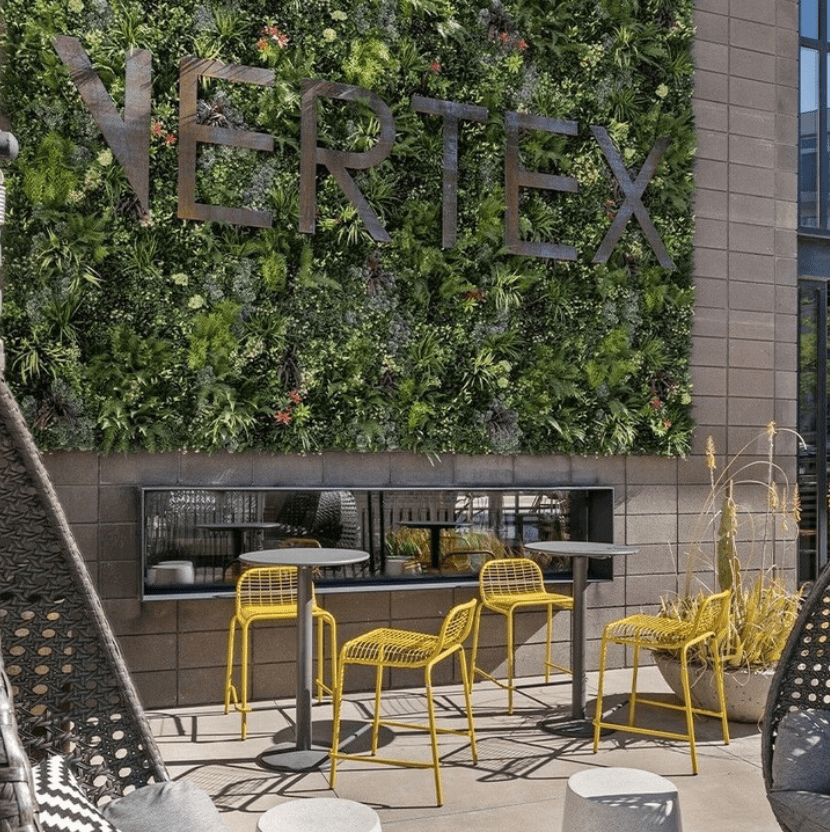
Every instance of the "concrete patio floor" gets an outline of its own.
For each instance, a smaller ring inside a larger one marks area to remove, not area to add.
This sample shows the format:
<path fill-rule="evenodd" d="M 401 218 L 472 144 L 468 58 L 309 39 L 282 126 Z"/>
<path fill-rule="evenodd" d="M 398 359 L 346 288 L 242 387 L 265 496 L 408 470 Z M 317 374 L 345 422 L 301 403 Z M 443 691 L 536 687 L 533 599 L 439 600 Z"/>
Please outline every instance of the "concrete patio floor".
<path fill-rule="evenodd" d="M 476 682 L 473 701 L 479 754 L 478 765 L 473 765 L 468 742 L 459 736 L 439 736 L 445 804 L 437 808 L 431 770 L 404 769 L 346 761 L 338 765 L 335 791 L 328 788 L 328 763 L 321 770 L 305 774 L 271 772 L 259 767 L 255 757 L 273 743 L 293 740 L 293 700 L 256 702 L 246 741 L 239 740 L 239 714 L 224 715 L 222 705 L 149 712 L 149 718 L 173 778 L 193 781 L 210 794 L 232 832 L 254 832 L 263 811 L 286 800 L 314 797 L 339 797 L 362 802 L 378 811 L 384 832 L 449 832 L 472 829 L 482 832 L 560 832 L 568 776 L 587 767 L 624 767 L 644 769 L 665 776 L 678 787 L 684 832 L 780 832 L 766 799 L 760 763 L 760 731 L 756 725 L 731 723 L 731 744 L 723 745 L 718 721 L 699 718 L 697 728 L 700 774 L 692 775 L 688 745 L 615 731 L 604 738 L 595 756 L 590 739 L 562 738 L 539 727 L 542 721 L 570 716 L 570 685 L 545 685 L 541 679 L 524 679 L 513 716 L 506 715 L 506 693 L 487 681 Z M 392 732 L 386 729 L 381 738 L 383 754 L 430 759 L 427 733 Z M 424 693 L 415 688 L 385 693 L 385 714 L 400 719 L 425 720 Z M 350 694 L 345 697 L 343 735 L 358 732 L 350 751 L 366 749 L 361 730 L 371 712 L 372 695 Z M 437 688 L 438 723 L 454 728 L 464 726 L 463 697 L 458 685 Z M 630 671 L 616 670 L 607 675 L 607 707 L 621 706 L 613 719 L 623 721 Z M 328 700 L 313 708 L 315 742 L 330 744 L 332 708 Z M 658 671 L 650 667 L 641 673 L 640 691 L 673 698 Z M 655 723 L 682 725 L 683 716 L 656 710 Z M 596 674 L 588 677 L 588 714 L 593 716 Z"/>

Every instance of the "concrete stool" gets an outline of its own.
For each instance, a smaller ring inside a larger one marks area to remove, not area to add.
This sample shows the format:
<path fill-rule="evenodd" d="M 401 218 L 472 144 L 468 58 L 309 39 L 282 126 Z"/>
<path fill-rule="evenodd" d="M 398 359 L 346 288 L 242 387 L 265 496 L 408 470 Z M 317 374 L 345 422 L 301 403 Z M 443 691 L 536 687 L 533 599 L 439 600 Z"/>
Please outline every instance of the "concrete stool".
<path fill-rule="evenodd" d="M 564 806 L 562 832 L 649 832 L 682 832 L 677 788 L 669 780 L 650 772 L 636 769 L 611 767 L 584 770 L 569 777 Z"/>
<path fill-rule="evenodd" d="M 381 826 L 378 814 L 369 807 L 357 802 L 339 798 L 310 798 L 292 800 L 269 809 L 260 817 L 257 827 L 258 832 L 381 832 Z"/>

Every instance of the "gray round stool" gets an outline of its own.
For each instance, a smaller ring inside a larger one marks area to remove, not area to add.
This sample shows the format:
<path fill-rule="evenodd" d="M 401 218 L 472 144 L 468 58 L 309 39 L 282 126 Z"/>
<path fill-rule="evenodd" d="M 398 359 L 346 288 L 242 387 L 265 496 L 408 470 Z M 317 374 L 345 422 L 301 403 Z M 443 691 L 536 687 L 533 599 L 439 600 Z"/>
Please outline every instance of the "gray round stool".
<path fill-rule="evenodd" d="M 669 780 L 653 773 L 637 769 L 609 767 L 584 770 L 569 777 L 564 806 L 562 832 L 649 832 L 682 832 L 677 788 Z"/>
<path fill-rule="evenodd" d="M 381 832 L 381 826 L 378 814 L 369 807 L 357 802 L 338 798 L 311 798 L 293 800 L 283 803 L 268 810 L 260 817 L 257 827 L 258 832 Z"/>

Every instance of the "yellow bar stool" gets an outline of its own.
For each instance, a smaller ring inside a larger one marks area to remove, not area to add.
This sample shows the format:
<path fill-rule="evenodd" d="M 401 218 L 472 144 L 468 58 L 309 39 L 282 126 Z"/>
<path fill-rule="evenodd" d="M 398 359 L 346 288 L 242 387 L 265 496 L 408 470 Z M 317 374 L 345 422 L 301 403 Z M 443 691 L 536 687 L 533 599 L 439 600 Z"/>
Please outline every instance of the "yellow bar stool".
<path fill-rule="evenodd" d="M 473 760 L 477 763 L 477 750 L 471 700 L 470 678 L 467 669 L 463 643 L 471 631 L 477 600 L 472 599 L 451 609 L 445 618 L 439 633 L 435 635 L 400 629 L 379 628 L 346 642 L 341 649 L 338 665 L 338 678 L 334 695 L 334 717 L 330 775 L 330 787 L 334 789 L 338 760 L 352 760 L 412 768 L 433 768 L 438 806 L 443 805 L 443 798 L 437 737 L 438 733 L 453 734 L 469 737 Z M 371 754 L 351 754 L 338 751 L 345 670 L 350 664 L 376 667 L 375 701 L 372 728 Z M 428 725 L 381 719 L 381 693 L 383 676 L 385 668 L 423 669 L 428 715 Z M 434 666 L 456 654 L 460 654 L 459 666 L 461 671 L 466 710 L 467 729 L 440 728 L 436 723 L 433 696 L 432 671 Z M 430 732 L 432 758 L 430 762 L 406 759 L 385 758 L 377 755 L 379 729 L 381 725 Z"/>
<path fill-rule="evenodd" d="M 720 645 L 728 633 L 731 589 L 703 597 L 694 620 L 685 622 L 656 615 L 640 613 L 607 623 L 602 636 L 596 710 L 594 721 L 594 753 L 597 753 L 602 728 L 664 738 L 686 741 L 690 746 L 693 774 L 698 773 L 694 720 L 695 714 L 721 719 L 724 744 L 730 744 L 725 702 Z M 667 650 L 680 651 L 681 677 L 683 692 L 683 703 L 679 704 L 641 697 L 637 692 L 639 658 L 641 649 L 653 651 Z M 602 705 L 607 649 L 610 643 L 633 647 L 632 685 L 629 702 L 629 716 L 627 725 L 603 721 Z M 689 674 L 689 651 L 698 644 L 705 644 L 713 660 L 717 693 L 720 708 L 716 711 L 695 707 L 692 701 Z M 685 712 L 686 731 L 667 731 L 635 725 L 636 710 L 638 704 Z"/>
<path fill-rule="evenodd" d="M 485 562 L 479 574 L 479 586 L 481 603 L 476 612 L 474 628 L 474 637 L 471 660 L 471 677 L 474 682 L 476 674 L 488 679 L 508 691 L 508 713 L 513 714 L 513 699 L 515 666 L 514 615 L 517 610 L 529 608 L 543 608 L 546 612 L 545 682 L 549 682 L 551 668 L 570 674 L 570 669 L 554 663 L 552 659 L 552 623 L 554 613 L 560 610 L 573 610 L 573 598 L 567 595 L 549 592 L 545 586 L 542 570 L 536 562 L 527 558 L 503 558 Z M 477 665 L 482 611 L 486 609 L 504 616 L 506 621 L 507 682 L 497 679 Z"/>
<path fill-rule="evenodd" d="M 276 620 L 289 620 L 297 618 L 297 591 L 298 575 L 297 568 L 292 566 L 251 567 L 241 574 L 237 582 L 235 597 L 235 610 L 229 624 L 224 712 L 228 713 L 232 701 L 235 710 L 242 715 L 241 735 L 244 740 L 247 735 L 247 715 L 251 710 L 248 704 L 250 627 L 255 621 Z M 317 622 L 317 641 L 318 663 L 316 679 L 318 698 L 322 698 L 324 692 L 332 693 L 337 671 L 337 647 L 336 622 L 332 614 L 317 605 L 315 599 L 312 610 L 313 615 Z M 326 685 L 324 679 L 324 624 L 329 626 L 331 643 L 332 687 Z M 241 633 L 240 683 L 238 689 L 233 683 L 235 637 L 237 625 Z"/>

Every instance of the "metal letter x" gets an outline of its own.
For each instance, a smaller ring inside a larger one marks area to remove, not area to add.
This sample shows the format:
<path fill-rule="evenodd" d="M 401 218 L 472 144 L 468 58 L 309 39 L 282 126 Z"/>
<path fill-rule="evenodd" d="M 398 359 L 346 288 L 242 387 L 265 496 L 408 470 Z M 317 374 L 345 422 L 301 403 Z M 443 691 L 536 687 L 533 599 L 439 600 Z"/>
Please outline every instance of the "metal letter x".
<path fill-rule="evenodd" d="M 661 266 L 668 269 L 674 269 L 674 263 L 667 251 L 642 202 L 641 197 L 654 173 L 661 157 L 670 142 L 670 137 L 661 137 L 652 148 L 635 181 L 632 182 L 620 156 L 605 128 L 600 126 L 591 126 L 591 130 L 623 192 L 625 199 L 593 259 L 594 264 L 607 262 L 629 219 L 632 215 L 636 217 Z"/>

